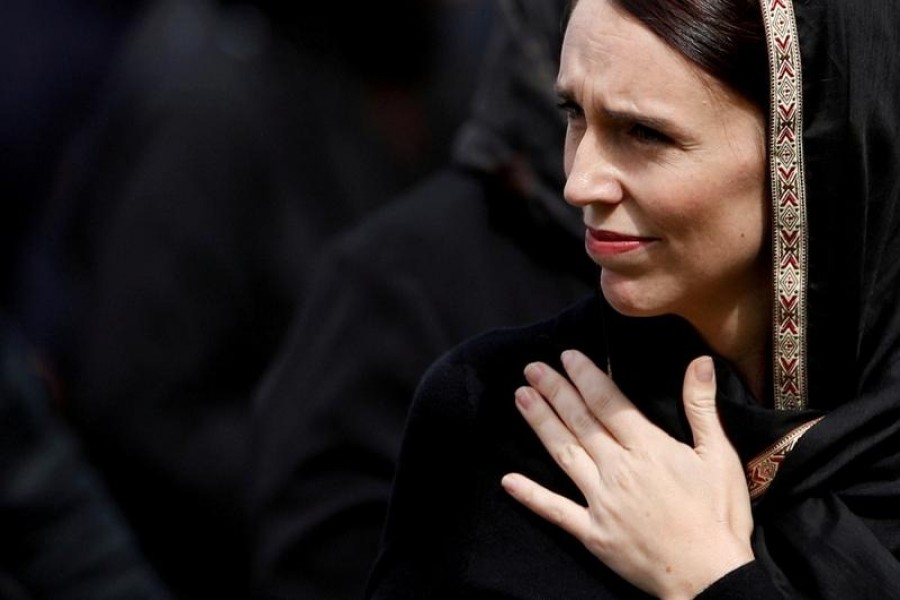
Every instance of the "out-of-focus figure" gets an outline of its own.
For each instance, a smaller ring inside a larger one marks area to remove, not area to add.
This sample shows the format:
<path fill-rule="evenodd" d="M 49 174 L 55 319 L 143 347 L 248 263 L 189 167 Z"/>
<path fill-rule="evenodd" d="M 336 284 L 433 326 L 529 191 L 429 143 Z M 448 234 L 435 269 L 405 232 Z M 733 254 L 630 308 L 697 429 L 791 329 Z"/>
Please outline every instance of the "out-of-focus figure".
<path fill-rule="evenodd" d="M 13 286 L 21 260 L 26 253 L 27 233 L 39 217 L 51 193 L 57 166 L 71 139 L 83 124 L 98 97 L 102 83 L 144 0 L 97 1 L 93 0 L 4 0 L 0 9 L 0 128 L 0 303 L 11 311 L 15 298 Z"/>
<path fill-rule="evenodd" d="M 273 2 L 216 4 L 207 0 L 161 0 L 148 5 L 115 68 L 98 111 L 62 164 L 49 211 L 41 224 L 20 291 L 30 327 L 52 352 L 71 418 L 149 555 L 179 598 L 242 598 L 247 596 L 250 558 L 246 494 L 250 446 L 249 397 L 283 337 L 323 243 L 422 177 L 445 156 L 448 137 L 464 113 L 480 55 L 483 21 L 490 18 L 489 2 L 440 3 L 416 0 L 349 5 L 323 1 L 285 5 Z"/>
<path fill-rule="evenodd" d="M 0 314 L 0 532 L 0 598 L 7 600 L 66 600 L 78 598 L 97 600 L 169 600 L 171 596 L 143 557 L 129 528 L 98 475 L 83 453 L 78 440 L 61 417 L 44 375 L 41 360 L 16 326 L 5 314 Z"/>

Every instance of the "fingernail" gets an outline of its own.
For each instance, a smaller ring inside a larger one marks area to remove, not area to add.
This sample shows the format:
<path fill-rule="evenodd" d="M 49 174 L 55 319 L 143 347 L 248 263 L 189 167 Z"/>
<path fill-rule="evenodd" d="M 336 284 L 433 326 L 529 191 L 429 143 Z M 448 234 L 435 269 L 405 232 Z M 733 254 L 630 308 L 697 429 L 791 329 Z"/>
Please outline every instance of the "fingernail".
<path fill-rule="evenodd" d="M 570 363 L 574 358 L 574 352 L 570 350 L 565 350 L 567 351 L 562 352 L 560 359 L 563 365 L 568 368 Z"/>
<path fill-rule="evenodd" d="M 709 357 L 703 357 L 695 364 L 695 374 L 698 380 L 702 382 L 708 382 L 712 381 L 714 374 L 714 368 L 712 359 Z"/>
<path fill-rule="evenodd" d="M 542 366 L 538 363 L 530 363 L 525 367 L 524 372 L 525 376 L 529 381 L 536 382 L 541 376 L 543 372 Z"/>
<path fill-rule="evenodd" d="M 532 405 L 532 400 L 529 393 L 528 388 L 522 387 L 517 389 L 514 395 L 515 397 L 516 403 L 522 410 L 526 410 Z"/>
<path fill-rule="evenodd" d="M 519 490 L 518 483 L 518 478 L 513 474 L 507 474 L 501 478 L 501 486 L 509 493 L 514 494 Z"/>

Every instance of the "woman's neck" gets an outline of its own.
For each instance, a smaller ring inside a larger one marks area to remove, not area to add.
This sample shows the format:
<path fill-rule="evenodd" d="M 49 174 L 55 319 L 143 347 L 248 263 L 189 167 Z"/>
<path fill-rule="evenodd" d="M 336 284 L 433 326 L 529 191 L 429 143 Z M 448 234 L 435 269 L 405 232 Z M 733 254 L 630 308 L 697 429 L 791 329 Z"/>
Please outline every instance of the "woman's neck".
<path fill-rule="evenodd" d="M 771 302 L 769 293 L 756 292 L 743 296 L 744 301 L 733 304 L 729 310 L 722 310 L 716 313 L 705 312 L 702 319 L 689 319 L 710 347 L 734 366 L 757 401 L 762 404 L 771 403 L 772 394 L 769 375 L 771 370 L 770 360 L 771 310 Z"/>

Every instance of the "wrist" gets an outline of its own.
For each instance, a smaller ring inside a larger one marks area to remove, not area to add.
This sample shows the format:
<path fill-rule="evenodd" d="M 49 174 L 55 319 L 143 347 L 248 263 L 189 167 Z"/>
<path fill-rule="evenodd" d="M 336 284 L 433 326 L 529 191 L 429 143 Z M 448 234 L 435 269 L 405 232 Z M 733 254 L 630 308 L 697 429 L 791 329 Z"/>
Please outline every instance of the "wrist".
<path fill-rule="evenodd" d="M 661 600 L 692 600 L 713 584 L 730 573 L 754 561 L 755 557 L 750 548 L 740 548 L 710 556 L 688 572 L 678 574 L 667 569 L 667 573 L 672 576 L 669 583 L 659 596 Z"/>

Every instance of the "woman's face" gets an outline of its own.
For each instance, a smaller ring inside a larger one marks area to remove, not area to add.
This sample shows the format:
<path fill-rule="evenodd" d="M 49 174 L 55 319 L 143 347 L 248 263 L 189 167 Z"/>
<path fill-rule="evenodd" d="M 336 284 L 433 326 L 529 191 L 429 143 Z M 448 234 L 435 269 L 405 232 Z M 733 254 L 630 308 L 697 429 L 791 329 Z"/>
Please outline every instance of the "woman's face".
<path fill-rule="evenodd" d="M 620 313 L 636 316 L 678 313 L 699 327 L 716 326 L 716 320 L 738 317 L 742 309 L 757 307 L 768 298 L 767 212 L 763 115 L 760 110 L 721 85 L 608 0 L 579 0 L 572 14 L 564 41 L 557 87 L 568 117 L 565 157 L 567 202 L 583 208 L 588 254 L 602 267 L 601 284 L 605 297 Z"/>

